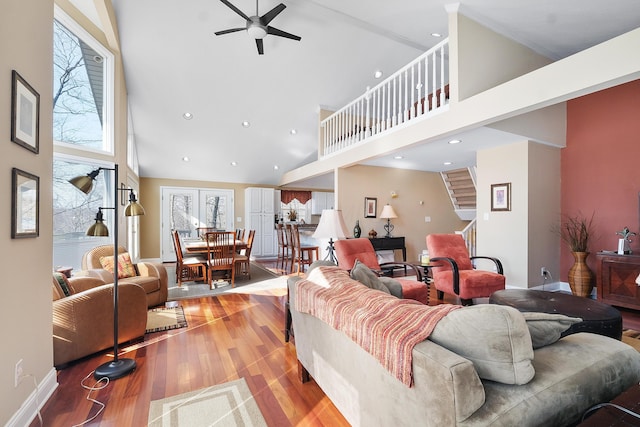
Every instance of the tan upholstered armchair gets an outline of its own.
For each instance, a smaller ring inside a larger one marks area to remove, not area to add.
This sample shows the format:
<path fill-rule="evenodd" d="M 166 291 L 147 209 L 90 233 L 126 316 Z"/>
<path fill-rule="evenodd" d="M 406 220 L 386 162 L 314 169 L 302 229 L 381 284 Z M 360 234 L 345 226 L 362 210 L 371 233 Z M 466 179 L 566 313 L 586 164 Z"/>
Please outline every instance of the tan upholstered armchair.
<path fill-rule="evenodd" d="M 56 278 L 53 279 L 53 342 L 54 366 L 58 367 L 75 360 L 109 348 L 113 346 L 113 285 L 106 285 L 100 278 L 86 277 L 72 277 L 65 281 L 68 290 L 66 294 Z M 147 319 L 147 304 L 145 292 L 141 287 L 132 283 L 119 283 L 118 337 L 121 344 L 143 336 L 145 332 Z"/>
<path fill-rule="evenodd" d="M 168 291 L 168 279 L 167 272 L 164 266 L 160 263 L 140 262 L 132 266 L 136 269 L 130 277 L 123 277 L 119 278 L 119 283 L 134 283 L 142 287 L 146 291 L 148 308 L 163 304 L 167 301 Z M 113 283 L 113 275 L 110 271 L 105 270 L 101 262 L 101 258 L 113 256 L 113 245 L 102 245 L 93 249 L 84 254 L 82 261 L 82 268 L 84 271 L 78 274 L 93 277 L 101 278 L 105 283 Z M 118 247 L 118 255 L 128 253 L 124 247 Z"/>

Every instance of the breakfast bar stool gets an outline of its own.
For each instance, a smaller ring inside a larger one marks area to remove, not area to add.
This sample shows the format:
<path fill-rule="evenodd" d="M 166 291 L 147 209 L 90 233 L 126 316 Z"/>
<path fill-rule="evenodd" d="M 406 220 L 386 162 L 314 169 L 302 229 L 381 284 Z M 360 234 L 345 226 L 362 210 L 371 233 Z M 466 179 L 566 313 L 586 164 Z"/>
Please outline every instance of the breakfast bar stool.
<path fill-rule="evenodd" d="M 293 245 L 292 248 L 293 252 L 291 269 L 290 272 L 293 273 L 293 264 L 297 264 L 297 269 L 296 273 L 299 275 L 301 271 L 304 272 L 304 265 L 310 265 L 315 261 L 319 259 L 319 246 L 301 246 L 298 225 L 294 223 L 291 227 L 291 233 Z"/>

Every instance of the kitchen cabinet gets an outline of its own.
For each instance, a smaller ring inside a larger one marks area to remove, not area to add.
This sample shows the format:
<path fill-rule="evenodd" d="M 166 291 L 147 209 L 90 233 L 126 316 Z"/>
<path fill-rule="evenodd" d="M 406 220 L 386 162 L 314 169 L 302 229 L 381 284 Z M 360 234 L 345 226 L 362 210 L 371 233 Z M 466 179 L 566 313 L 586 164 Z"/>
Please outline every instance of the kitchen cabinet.
<path fill-rule="evenodd" d="M 258 257 L 267 257 L 276 256 L 277 250 L 277 241 L 275 229 L 275 190 L 271 188 L 264 188 L 250 187 L 245 190 L 245 227 L 247 236 L 249 230 L 255 230 L 254 240 L 251 255 Z"/>
<path fill-rule="evenodd" d="M 323 209 L 334 209 L 334 202 L 335 192 L 312 192 L 312 202 L 311 211 L 312 215 L 321 215 Z"/>

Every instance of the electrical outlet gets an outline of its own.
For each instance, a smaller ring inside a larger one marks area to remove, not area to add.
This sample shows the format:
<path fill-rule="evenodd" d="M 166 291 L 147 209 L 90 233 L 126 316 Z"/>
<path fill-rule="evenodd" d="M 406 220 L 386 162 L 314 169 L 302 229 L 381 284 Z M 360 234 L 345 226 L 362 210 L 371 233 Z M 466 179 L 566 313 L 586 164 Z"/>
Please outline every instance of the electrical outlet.
<path fill-rule="evenodd" d="M 550 274 L 549 273 L 545 267 L 541 267 L 541 273 L 540 273 L 542 277 L 546 277 Z"/>
<path fill-rule="evenodd" d="M 21 359 L 16 363 L 15 368 L 14 388 L 15 387 L 17 388 L 20 383 L 22 379 L 23 371 L 23 359 Z"/>

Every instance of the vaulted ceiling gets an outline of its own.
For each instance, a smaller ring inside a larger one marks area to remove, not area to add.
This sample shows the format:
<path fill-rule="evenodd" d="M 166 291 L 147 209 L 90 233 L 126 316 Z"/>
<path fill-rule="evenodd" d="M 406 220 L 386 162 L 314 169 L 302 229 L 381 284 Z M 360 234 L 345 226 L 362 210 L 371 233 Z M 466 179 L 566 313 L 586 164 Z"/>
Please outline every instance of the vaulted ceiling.
<path fill-rule="evenodd" d="M 387 76 L 441 40 L 431 33 L 447 36 L 446 0 L 285 0 L 286 9 L 271 22 L 271 26 L 303 38 L 299 41 L 268 35 L 264 40 L 264 55 L 258 55 L 255 41 L 244 31 L 218 36 L 213 32 L 246 25 L 242 18 L 219 0 L 113 0 L 121 43 L 134 134 L 138 149 L 141 176 L 261 184 L 279 184 L 282 173 L 317 159 L 319 108 L 337 109 L 376 84 L 373 71 L 380 70 Z M 459 5 L 462 13 L 552 59 L 560 59 L 638 27 L 640 20 L 640 7 L 637 0 L 562 0 L 465 0 Z M 249 16 L 256 14 L 256 2 L 252 0 L 230 0 L 235 6 Z M 279 0 L 260 0 L 257 11 L 261 16 L 279 4 Z M 428 162 L 416 162 L 415 168 L 429 169 Z M 72 0 L 86 9 L 91 9 L 84 0 Z M 190 121 L 182 117 L 184 113 L 192 114 Z"/>

